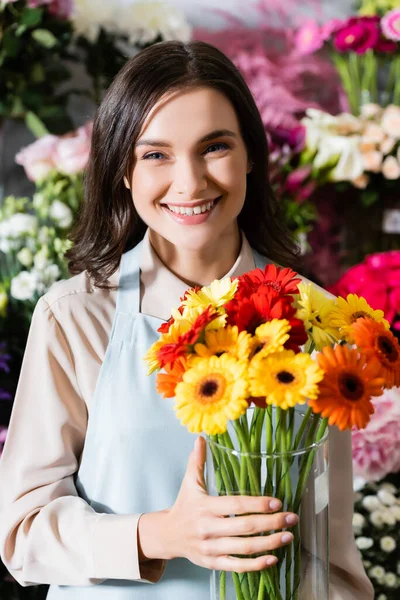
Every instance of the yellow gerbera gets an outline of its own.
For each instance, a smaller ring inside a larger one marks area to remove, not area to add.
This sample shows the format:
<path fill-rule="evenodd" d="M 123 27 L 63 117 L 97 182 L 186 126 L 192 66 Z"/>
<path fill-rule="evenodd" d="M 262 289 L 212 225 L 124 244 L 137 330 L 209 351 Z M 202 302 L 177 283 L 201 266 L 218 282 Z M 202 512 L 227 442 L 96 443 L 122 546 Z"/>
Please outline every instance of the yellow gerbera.
<path fill-rule="evenodd" d="M 197 317 L 205 311 L 205 307 L 200 305 L 196 307 L 185 307 L 182 314 L 179 313 L 179 311 L 174 311 L 172 315 L 176 321 L 176 322 L 187 321 L 193 324 Z M 216 308 L 216 312 L 220 315 L 208 324 L 206 328 L 208 330 L 217 330 L 225 326 L 227 317 L 226 316 L 225 309 L 221 308 Z M 210 304 L 206 305 L 209 306 Z"/>
<path fill-rule="evenodd" d="M 214 308 L 221 307 L 229 301 L 232 300 L 236 292 L 238 285 L 238 280 L 236 279 L 232 280 L 228 277 L 221 280 L 214 280 L 210 286 L 204 286 L 197 292 L 193 290 L 187 292 L 186 298 L 183 302 L 184 307 L 195 308 L 201 307 L 201 311 L 210 304 Z"/>
<path fill-rule="evenodd" d="M 214 356 L 198 360 L 195 365 L 184 373 L 183 380 L 176 387 L 175 408 L 177 416 L 189 431 L 196 433 L 204 432 L 209 435 L 221 434 L 226 431 L 228 419 L 234 420 L 244 414 L 248 406 L 247 398 L 248 394 L 248 383 L 246 375 L 247 362 L 237 360 L 228 354 L 224 354 L 220 357 Z"/>
<path fill-rule="evenodd" d="M 252 396 L 258 397 L 262 396 L 266 398 L 266 403 L 276 405 L 285 410 L 298 404 L 305 404 L 307 400 L 317 398 L 319 391 L 318 383 L 323 379 L 324 372 L 311 357 L 309 354 L 303 353 L 296 354 L 290 350 L 286 350 L 264 357 L 255 356 L 250 363 L 249 372 L 250 392 Z"/>
<path fill-rule="evenodd" d="M 370 318 L 377 322 L 382 322 L 386 330 L 390 329 L 390 324 L 384 317 L 384 312 L 381 310 L 374 310 L 363 297 L 359 297 L 355 294 L 349 294 L 346 300 L 339 296 L 331 313 L 330 321 L 332 326 L 339 328 L 341 337 L 345 338 L 349 343 L 353 343 L 353 339 L 351 331 L 351 326 L 360 318 Z"/>
<path fill-rule="evenodd" d="M 296 302 L 298 309 L 295 316 L 303 321 L 309 338 L 304 351 L 308 351 L 313 344 L 317 350 L 321 350 L 326 346 L 331 346 L 340 339 L 339 329 L 331 324 L 331 315 L 335 305 L 335 300 L 329 298 L 322 292 L 317 289 L 315 285 L 311 283 L 302 282 L 298 285 L 299 295 Z"/>
<path fill-rule="evenodd" d="M 161 335 L 159 339 L 153 344 L 147 352 L 144 357 L 145 362 L 147 362 L 149 367 L 147 375 L 149 375 L 160 369 L 160 364 L 157 355 L 158 351 L 166 344 L 174 343 L 178 341 L 179 336 L 189 331 L 193 323 L 189 319 L 181 319 L 174 321 L 170 327 L 168 332 Z"/>
<path fill-rule="evenodd" d="M 291 328 L 289 322 L 285 319 L 273 319 L 272 321 L 262 324 L 256 329 L 254 338 L 255 342 L 254 347 L 255 345 L 254 351 L 259 357 L 268 355 L 277 352 L 283 351 L 285 342 L 289 339 L 289 332 Z"/>
<path fill-rule="evenodd" d="M 201 357 L 209 357 L 213 355 L 220 355 L 223 353 L 227 353 L 239 359 L 248 359 L 254 344 L 252 336 L 245 331 L 239 332 L 237 326 L 228 326 L 217 331 L 207 331 L 205 335 L 205 344 L 200 343 L 196 344 L 194 349 L 197 355 Z"/>

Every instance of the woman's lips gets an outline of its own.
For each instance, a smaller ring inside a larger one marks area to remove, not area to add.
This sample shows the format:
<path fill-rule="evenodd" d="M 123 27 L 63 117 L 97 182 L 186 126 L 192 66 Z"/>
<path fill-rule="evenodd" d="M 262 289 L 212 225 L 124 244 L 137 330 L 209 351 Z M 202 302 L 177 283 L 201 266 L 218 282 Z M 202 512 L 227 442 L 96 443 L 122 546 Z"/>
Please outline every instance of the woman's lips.
<path fill-rule="evenodd" d="M 169 209 L 166 205 L 162 205 L 164 212 L 172 219 L 176 222 L 183 225 L 194 225 L 201 224 L 208 220 L 208 219 L 215 209 L 219 202 L 222 196 L 215 199 L 213 206 L 208 210 L 199 214 L 188 215 L 174 212 Z"/>

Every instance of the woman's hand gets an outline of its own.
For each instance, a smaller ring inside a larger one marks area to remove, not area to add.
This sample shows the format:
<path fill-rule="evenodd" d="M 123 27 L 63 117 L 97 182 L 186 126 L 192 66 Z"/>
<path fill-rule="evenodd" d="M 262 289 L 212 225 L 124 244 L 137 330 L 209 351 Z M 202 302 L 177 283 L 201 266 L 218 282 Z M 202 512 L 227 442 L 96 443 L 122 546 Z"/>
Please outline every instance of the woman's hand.
<path fill-rule="evenodd" d="M 273 530 L 278 530 L 295 525 L 298 521 L 298 517 L 292 513 L 277 513 L 282 504 L 279 500 L 266 497 L 234 496 L 214 497 L 207 494 L 204 478 L 204 466 L 206 454 L 206 445 L 204 439 L 199 437 L 189 458 L 186 472 L 177 499 L 171 509 L 157 513 L 144 514 L 139 521 L 138 533 L 143 557 L 168 559 L 183 557 L 202 567 L 218 570 L 240 572 L 261 570 L 276 563 L 277 558 L 266 554 L 291 542 L 294 536 L 288 532 L 275 533 L 268 535 L 257 535 Z M 250 555 L 259 553 L 266 553 L 258 558 L 237 558 L 231 555 Z"/>

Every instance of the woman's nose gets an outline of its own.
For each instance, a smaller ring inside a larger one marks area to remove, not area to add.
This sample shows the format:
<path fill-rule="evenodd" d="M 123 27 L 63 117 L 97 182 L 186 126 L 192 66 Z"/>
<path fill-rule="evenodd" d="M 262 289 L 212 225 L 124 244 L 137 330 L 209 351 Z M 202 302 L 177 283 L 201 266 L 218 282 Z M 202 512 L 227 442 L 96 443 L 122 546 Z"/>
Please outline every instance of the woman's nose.
<path fill-rule="evenodd" d="M 202 161 L 186 160 L 177 161 L 174 172 L 173 189 L 175 193 L 184 194 L 189 198 L 195 198 L 197 194 L 203 191 L 207 186 L 206 172 L 205 167 L 201 162 Z"/>

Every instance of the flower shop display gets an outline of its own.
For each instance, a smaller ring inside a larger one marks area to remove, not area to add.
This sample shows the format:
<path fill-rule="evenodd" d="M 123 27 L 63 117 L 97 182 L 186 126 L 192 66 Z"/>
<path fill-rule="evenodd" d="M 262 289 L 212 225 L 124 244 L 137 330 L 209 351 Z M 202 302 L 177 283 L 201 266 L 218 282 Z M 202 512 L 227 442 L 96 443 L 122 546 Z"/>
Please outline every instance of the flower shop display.
<path fill-rule="evenodd" d="M 220 600 L 248 600 L 255 597 L 282 600 L 308 599 L 314 597 L 323 600 L 328 597 L 328 544 L 327 531 L 328 479 L 326 446 L 328 425 L 337 425 L 340 429 L 365 428 L 374 410 L 371 399 L 400 383 L 400 347 L 381 311 L 373 310 L 363 298 L 350 293 L 346 298 L 330 299 L 309 283 L 302 282 L 292 270 L 267 265 L 264 270 L 257 269 L 236 279 L 215 280 L 210 286 L 191 288 L 184 295 L 181 305 L 159 329 L 161 335 L 145 356 L 151 374 L 157 371 L 156 388 L 166 399 L 173 398 L 176 415 L 191 432 L 205 434 L 207 441 L 207 469 L 209 493 L 220 495 L 242 494 L 276 496 L 282 501 L 283 509 L 300 514 L 301 529 L 296 525 L 292 542 L 275 553 L 278 563 L 260 573 L 231 574 L 217 571 L 212 573 L 212 598 Z"/>
<path fill-rule="evenodd" d="M 376 600 L 397 600 L 399 596 L 400 582 L 400 561 L 398 552 L 400 541 L 400 478 L 396 478 L 394 482 L 385 481 L 368 483 L 363 489 L 356 494 L 355 511 L 353 518 L 353 527 L 357 546 L 361 554 L 364 566 L 374 586 Z"/>
<path fill-rule="evenodd" d="M 359 114 L 360 106 L 365 103 L 374 102 L 384 105 L 400 103 L 400 8 L 397 6 L 383 15 L 358 15 L 345 20 L 334 19 L 321 25 L 313 21 L 308 21 L 299 28 L 296 34 L 296 44 L 299 53 L 306 55 L 317 51 L 325 45 L 329 47 L 330 54 L 339 74 L 353 114 Z M 382 88 L 383 74 L 385 80 Z"/>
<path fill-rule="evenodd" d="M 72 128 L 72 123 L 67 111 L 68 92 L 59 92 L 59 86 L 70 79 L 71 73 L 65 62 L 69 55 L 69 48 L 72 38 L 72 24 L 70 18 L 72 1 L 46 0 L 3 0 L 0 4 L 0 28 L 2 41 L 0 67 L 0 126 L 2 120 L 7 118 L 24 120 L 35 136 L 43 135 L 48 130 L 61 134 Z"/>

